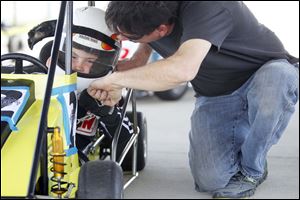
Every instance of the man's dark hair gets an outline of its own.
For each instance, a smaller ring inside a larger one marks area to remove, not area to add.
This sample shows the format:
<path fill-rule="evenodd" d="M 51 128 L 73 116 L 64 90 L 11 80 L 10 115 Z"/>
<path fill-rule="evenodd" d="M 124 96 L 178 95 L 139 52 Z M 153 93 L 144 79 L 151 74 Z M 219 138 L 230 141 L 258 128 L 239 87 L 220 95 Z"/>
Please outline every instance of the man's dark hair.
<path fill-rule="evenodd" d="M 171 1 L 111 1 L 108 5 L 105 18 L 107 24 L 110 29 L 114 32 L 119 33 L 119 30 L 123 32 L 127 33 L 131 35 L 140 36 L 146 35 L 154 31 L 159 25 L 164 24 L 172 24 L 176 20 L 178 7 L 179 2 Z"/>

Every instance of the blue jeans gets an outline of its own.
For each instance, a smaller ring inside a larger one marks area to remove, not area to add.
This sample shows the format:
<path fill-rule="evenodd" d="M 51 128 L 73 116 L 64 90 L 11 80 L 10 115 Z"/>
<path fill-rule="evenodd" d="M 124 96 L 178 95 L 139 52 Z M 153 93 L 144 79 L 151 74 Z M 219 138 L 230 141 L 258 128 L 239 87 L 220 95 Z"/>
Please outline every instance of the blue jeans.
<path fill-rule="evenodd" d="M 210 192 L 225 187 L 233 175 L 240 171 L 244 174 L 255 179 L 260 178 L 263 174 L 267 153 L 272 145 L 276 144 L 287 126 L 290 119 L 295 110 L 295 105 L 298 100 L 299 86 L 299 73 L 298 68 L 283 59 L 270 61 L 265 64 L 242 86 L 231 94 L 223 96 L 211 97 L 200 96 L 196 99 L 195 108 L 191 117 L 191 130 L 189 136 L 190 141 L 189 158 L 191 171 L 198 191 L 205 191 Z"/>

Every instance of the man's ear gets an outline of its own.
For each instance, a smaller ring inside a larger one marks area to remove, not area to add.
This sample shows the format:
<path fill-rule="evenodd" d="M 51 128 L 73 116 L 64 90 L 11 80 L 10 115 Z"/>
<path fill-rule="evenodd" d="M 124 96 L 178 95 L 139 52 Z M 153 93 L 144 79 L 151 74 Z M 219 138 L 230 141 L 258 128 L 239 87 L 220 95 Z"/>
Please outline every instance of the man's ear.
<path fill-rule="evenodd" d="M 162 24 L 157 28 L 155 29 L 157 30 L 160 37 L 163 37 L 168 33 L 169 29 L 169 25 L 163 24 Z"/>

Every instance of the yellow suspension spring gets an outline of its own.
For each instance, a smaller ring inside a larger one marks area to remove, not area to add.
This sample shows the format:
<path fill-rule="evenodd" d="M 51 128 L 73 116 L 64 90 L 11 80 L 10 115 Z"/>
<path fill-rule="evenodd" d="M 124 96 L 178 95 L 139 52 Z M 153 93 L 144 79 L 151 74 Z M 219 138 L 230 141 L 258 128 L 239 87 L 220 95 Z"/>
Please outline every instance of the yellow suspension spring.
<path fill-rule="evenodd" d="M 62 180 L 65 174 L 64 170 L 64 166 L 66 165 L 64 162 L 64 158 L 66 155 L 64 151 L 63 140 L 62 136 L 60 134 L 60 130 L 59 126 L 54 128 L 49 128 L 49 129 L 51 133 L 53 129 L 53 133 L 51 138 L 52 142 L 52 153 L 49 154 L 53 157 L 50 160 L 51 163 L 53 163 L 53 167 L 50 168 L 51 172 L 53 172 L 53 177 L 52 175 L 51 180 L 56 183 L 51 187 L 51 192 L 57 194 L 59 198 L 67 191 L 66 182 Z"/>

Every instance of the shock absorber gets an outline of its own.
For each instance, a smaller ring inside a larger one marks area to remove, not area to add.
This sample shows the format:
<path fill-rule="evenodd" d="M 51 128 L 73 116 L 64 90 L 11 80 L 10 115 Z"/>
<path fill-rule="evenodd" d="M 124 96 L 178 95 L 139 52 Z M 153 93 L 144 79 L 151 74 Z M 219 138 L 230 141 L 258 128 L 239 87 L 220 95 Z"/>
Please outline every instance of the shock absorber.
<path fill-rule="evenodd" d="M 50 154 L 51 157 L 50 162 L 54 164 L 53 165 L 50 169 L 52 173 L 53 171 L 53 177 L 52 175 L 51 180 L 56 183 L 51 187 L 51 192 L 57 194 L 59 198 L 67 191 L 67 187 L 66 186 L 67 182 L 63 181 L 63 177 L 67 174 L 64 171 L 64 166 L 66 165 L 64 162 L 64 158 L 66 155 L 64 151 L 63 140 L 62 136 L 60 134 L 60 129 L 59 127 L 55 127 L 53 128 L 48 128 L 48 131 L 53 133 L 52 134 L 51 138 L 52 142 L 52 151 Z"/>

